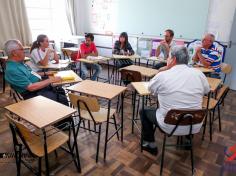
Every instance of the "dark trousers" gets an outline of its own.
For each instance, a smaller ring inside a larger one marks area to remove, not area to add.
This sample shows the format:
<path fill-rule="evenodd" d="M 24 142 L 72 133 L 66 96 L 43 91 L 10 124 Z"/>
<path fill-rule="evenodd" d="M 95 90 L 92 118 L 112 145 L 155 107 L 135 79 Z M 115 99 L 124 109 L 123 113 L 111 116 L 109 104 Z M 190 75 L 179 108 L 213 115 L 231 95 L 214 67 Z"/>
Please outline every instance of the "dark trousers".
<path fill-rule="evenodd" d="M 141 109 L 140 114 L 142 126 L 142 132 L 143 140 L 147 141 L 148 142 L 153 142 L 155 141 L 154 132 L 155 126 L 159 126 L 158 125 L 156 118 L 156 108 L 151 107 L 147 108 L 144 108 L 143 112 Z"/>
<path fill-rule="evenodd" d="M 24 100 L 35 97 L 35 96 L 39 96 L 40 95 L 50 99 L 58 102 L 67 106 L 69 106 L 65 93 L 64 89 L 63 89 L 60 87 L 54 87 L 48 86 L 44 88 L 37 91 L 33 91 L 33 92 L 28 91 L 24 93 L 21 94 L 24 99 Z"/>
<path fill-rule="evenodd" d="M 167 66 L 167 63 L 163 62 L 159 62 L 161 63 L 157 63 L 153 68 L 155 69 L 159 69 L 165 66 Z"/>

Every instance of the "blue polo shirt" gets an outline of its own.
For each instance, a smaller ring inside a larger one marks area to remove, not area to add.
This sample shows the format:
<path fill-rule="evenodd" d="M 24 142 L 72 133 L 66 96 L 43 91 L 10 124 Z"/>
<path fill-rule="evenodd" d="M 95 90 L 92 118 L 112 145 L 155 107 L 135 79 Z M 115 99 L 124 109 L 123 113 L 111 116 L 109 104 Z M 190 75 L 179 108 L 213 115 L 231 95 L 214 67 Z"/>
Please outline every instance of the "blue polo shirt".
<path fill-rule="evenodd" d="M 209 49 L 207 49 L 201 48 L 201 53 L 206 60 L 208 62 L 212 65 L 210 65 L 214 70 L 214 71 L 218 73 L 221 72 L 221 66 L 220 68 L 221 60 L 220 54 L 219 52 L 213 44 Z"/>
<path fill-rule="evenodd" d="M 6 81 L 11 85 L 13 89 L 20 93 L 23 93 L 27 91 L 27 88 L 30 84 L 41 81 L 40 80 L 40 78 L 35 75 L 29 67 L 22 62 L 18 62 L 10 60 L 9 59 L 6 63 L 5 78 Z"/>

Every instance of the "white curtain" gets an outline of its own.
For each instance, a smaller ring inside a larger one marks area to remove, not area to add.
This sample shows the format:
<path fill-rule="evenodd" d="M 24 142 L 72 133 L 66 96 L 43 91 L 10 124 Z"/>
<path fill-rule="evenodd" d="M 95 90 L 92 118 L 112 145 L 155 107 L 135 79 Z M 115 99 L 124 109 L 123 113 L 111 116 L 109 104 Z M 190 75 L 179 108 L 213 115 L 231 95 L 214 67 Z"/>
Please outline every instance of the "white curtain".
<path fill-rule="evenodd" d="M 75 18 L 76 13 L 75 0 L 67 0 L 65 1 L 66 5 L 66 13 L 67 17 L 71 32 L 72 35 L 76 35 L 77 34 L 76 27 L 76 20 L 75 22 L 76 16 Z"/>
<path fill-rule="evenodd" d="M 10 39 L 17 39 L 21 41 L 23 45 L 29 45 L 32 41 L 31 33 L 28 21 L 25 4 L 24 0 L 0 0 L 0 48 L 3 48 L 6 41 Z"/>

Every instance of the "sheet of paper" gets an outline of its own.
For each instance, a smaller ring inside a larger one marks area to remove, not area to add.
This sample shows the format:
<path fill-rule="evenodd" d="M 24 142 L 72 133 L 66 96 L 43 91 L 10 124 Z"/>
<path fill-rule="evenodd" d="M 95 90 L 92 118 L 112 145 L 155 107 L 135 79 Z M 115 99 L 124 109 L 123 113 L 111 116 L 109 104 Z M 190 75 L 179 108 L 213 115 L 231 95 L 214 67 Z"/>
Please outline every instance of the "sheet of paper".
<path fill-rule="evenodd" d="M 150 51 L 148 50 L 141 50 L 141 57 L 146 57 L 146 58 L 150 56 Z"/>
<path fill-rule="evenodd" d="M 145 41 L 139 41 L 138 45 L 140 49 L 141 48 L 146 49 L 147 47 L 147 42 Z"/>
<path fill-rule="evenodd" d="M 152 49 L 157 49 L 158 46 L 160 42 L 153 42 L 152 47 Z"/>

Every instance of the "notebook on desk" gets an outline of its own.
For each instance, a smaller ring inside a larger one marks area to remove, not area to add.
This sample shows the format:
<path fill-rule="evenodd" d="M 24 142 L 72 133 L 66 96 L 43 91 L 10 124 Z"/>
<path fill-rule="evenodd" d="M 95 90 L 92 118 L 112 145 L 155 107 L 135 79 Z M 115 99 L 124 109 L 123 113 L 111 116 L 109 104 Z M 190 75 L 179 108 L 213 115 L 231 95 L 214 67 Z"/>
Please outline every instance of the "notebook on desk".
<path fill-rule="evenodd" d="M 54 75 L 54 76 L 58 76 L 62 78 L 63 81 L 74 80 L 75 80 L 75 79 L 74 75 L 70 72 L 62 71 L 64 72 L 59 72 L 55 74 Z"/>

